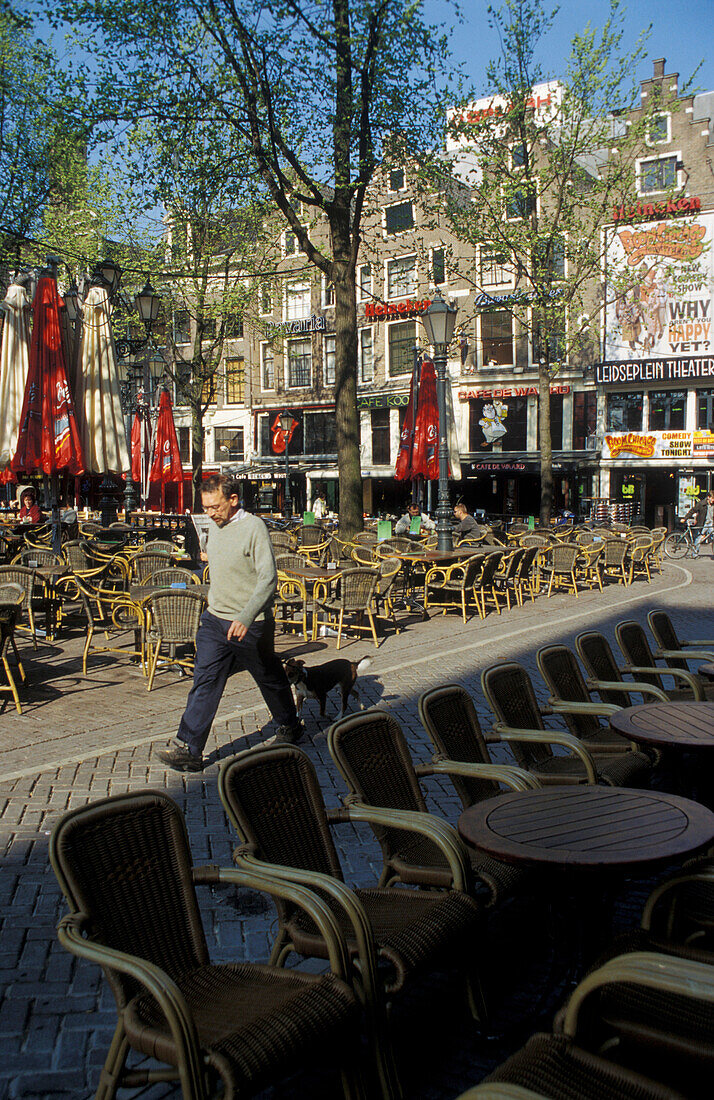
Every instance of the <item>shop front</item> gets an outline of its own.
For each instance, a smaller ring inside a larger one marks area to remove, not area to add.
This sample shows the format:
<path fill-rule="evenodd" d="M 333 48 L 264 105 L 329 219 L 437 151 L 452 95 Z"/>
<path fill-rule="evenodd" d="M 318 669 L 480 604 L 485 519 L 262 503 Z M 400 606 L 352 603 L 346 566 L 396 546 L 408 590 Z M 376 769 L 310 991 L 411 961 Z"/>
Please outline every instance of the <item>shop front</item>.
<path fill-rule="evenodd" d="M 610 518 L 639 519 L 647 525 L 673 527 L 712 485 L 711 464 L 714 457 L 714 433 L 707 431 L 653 431 L 645 433 L 639 432 L 605 433 L 602 455 L 601 486 L 602 499 L 609 502 Z"/>

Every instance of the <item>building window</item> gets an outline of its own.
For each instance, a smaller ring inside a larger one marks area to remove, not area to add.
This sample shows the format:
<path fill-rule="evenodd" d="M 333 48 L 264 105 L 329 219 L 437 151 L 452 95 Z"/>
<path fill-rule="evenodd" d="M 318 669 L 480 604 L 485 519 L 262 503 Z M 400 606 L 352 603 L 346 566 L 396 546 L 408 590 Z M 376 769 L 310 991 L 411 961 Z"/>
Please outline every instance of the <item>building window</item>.
<path fill-rule="evenodd" d="M 641 431 L 643 426 L 643 392 L 608 393 L 607 398 L 607 430 L 619 432 L 630 431 Z"/>
<path fill-rule="evenodd" d="M 259 416 L 258 427 L 260 454 L 264 456 L 268 456 L 276 454 L 272 448 L 272 432 L 271 427 L 275 421 L 276 416 L 280 414 L 280 410 L 274 410 L 268 414 Z M 297 456 L 303 454 L 303 419 L 301 413 L 288 407 L 288 411 L 292 412 L 297 424 L 289 444 L 288 456 Z M 284 451 L 282 456 L 284 460 Z"/>
<path fill-rule="evenodd" d="M 649 430 L 681 430 L 685 428 L 686 416 L 686 391 L 649 391 Z"/>
<path fill-rule="evenodd" d="M 364 264 L 359 266 L 357 271 L 358 287 L 358 300 L 363 301 L 372 298 L 372 268 L 371 264 Z"/>
<path fill-rule="evenodd" d="M 202 404 L 206 406 L 215 403 L 216 399 L 217 380 L 215 371 L 210 371 L 200 382 L 200 399 Z M 199 379 L 202 377 L 199 375 Z"/>
<path fill-rule="evenodd" d="M 239 314 L 234 314 L 226 317 L 224 323 L 224 334 L 226 339 L 240 339 L 244 337 L 243 317 Z"/>
<path fill-rule="evenodd" d="M 677 156 L 666 156 L 639 161 L 639 192 L 643 194 L 665 192 L 677 186 Z"/>
<path fill-rule="evenodd" d="M 374 373 L 373 336 L 372 327 L 359 329 L 358 361 L 359 379 L 359 383 L 368 383 L 373 381 Z"/>
<path fill-rule="evenodd" d="M 177 426 L 176 429 L 179 448 L 179 455 L 182 465 L 189 465 L 191 461 L 190 446 L 190 428 L 187 426 Z"/>
<path fill-rule="evenodd" d="M 230 427 L 228 428 L 215 428 L 214 435 L 215 461 L 220 462 L 229 462 L 244 461 L 244 429 L 240 427 Z"/>
<path fill-rule="evenodd" d="M 243 358 L 225 359 L 225 402 L 228 404 L 243 404 L 245 400 L 245 363 Z"/>
<path fill-rule="evenodd" d="M 562 394 L 550 394 L 550 412 L 551 446 L 552 450 L 563 450 L 563 405 L 564 403 Z M 537 431 L 538 448 L 540 449 L 540 421 L 538 416 Z"/>
<path fill-rule="evenodd" d="M 506 432 L 502 440 L 502 451 L 524 451 L 527 447 L 528 400 L 524 397 L 512 398 L 507 401 L 508 414 L 504 424 Z"/>
<path fill-rule="evenodd" d="M 267 343 L 260 344 L 261 372 L 261 388 L 264 390 L 271 390 L 275 388 L 274 364 L 274 354 L 272 346 Z"/>
<path fill-rule="evenodd" d="M 597 394 L 593 392 L 578 391 L 574 394 L 573 407 L 573 439 L 572 444 L 573 450 L 579 450 L 592 449 L 594 445 L 593 441 L 596 434 L 597 424 Z"/>
<path fill-rule="evenodd" d="M 262 283 L 260 291 L 260 311 L 261 315 L 270 315 L 273 310 L 272 289 L 269 283 Z"/>
<path fill-rule="evenodd" d="M 544 242 L 541 247 L 536 249 L 536 270 L 538 278 L 542 281 L 546 279 L 558 280 L 565 278 L 565 253 L 564 242 L 562 238 L 555 238 L 548 242 Z"/>
<path fill-rule="evenodd" d="M 407 322 L 395 323 L 388 325 L 389 371 L 390 376 L 410 374 L 414 366 L 414 352 L 416 341 L 416 322 L 411 321 Z"/>
<path fill-rule="evenodd" d="M 312 355 L 312 347 L 311 338 L 291 340 L 287 341 L 288 356 L 288 384 L 290 388 L 299 387 L 309 387 L 311 383 Z"/>
<path fill-rule="evenodd" d="M 481 285 L 485 287 L 509 284 L 513 281 L 513 271 L 508 262 L 507 252 L 482 250 L 480 261 L 480 273 Z"/>
<path fill-rule="evenodd" d="M 202 332 L 202 340 L 215 340 L 217 328 L 215 317 L 204 317 L 201 322 Z"/>
<path fill-rule="evenodd" d="M 304 414 L 304 455 L 333 455 L 337 453 L 336 434 L 336 420 L 334 412 L 313 412 Z"/>
<path fill-rule="evenodd" d="M 411 202 L 405 202 L 390 206 L 385 208 L 385 229 L 387 234 L 395 234 L 414 228 L 414 219 L 413 206 Z"/>
<path fill-rule="evenodd" d="M 484 367 L 500 365 L 513 365 L 512 314 L 506 310 L 496 310 L 482 313 L 480 317 L 481 324 L 482 360 Z"/>
<path fill-rule="evenodd" d="M 327 281 L 323 274 L 322 281 L 322 306 L 326 307 L 335 306 L 335 291 L 334 284 Z"/>
<path fill-rule="evenodd" d="M 173 337 L 175 345 L 188 344 L 191 342 L 191 319 L 188 310 L 176 310 L 173 315 Z"/>
<path fill-rule="evenodd" d="M 390 191 L 395 192 L 403 190 L 405 187 L 405 173 L 403 168 L 390 170 Z"/>
<path fill-rule="evenodd" d="M 336 339 L 335 335 L 325 335 L 323 344 L 324 350 L 324 385 L 335 385 L 335 367 L 336 345 Z"/>
<path fill-rule="evenodd" d="M 387 295 L 389 299 L 400 297 L 406 297 L 416 294 L 417 286 L 416 255 L 412 255 L 388 261 L 387 270 Z"/>
<path fill-rule="evenodd" d="M 647 127 L 647 140 L 648 144 L 667 143 L 670 139 L 670 116 L 666 113 L 656 113 L 650 120 Z"/>
<path fill-rule="evenodd" d="M 295 255 L 299 252 L 299 247 L 296 235 L 290 230 L 286 230 L 284 236 L 284 256 L 290 256 Z"/>
<path fill-rule="evenodd" d="M 505 204 L 506 218 L 509 220 L 521 220 L 529 217 L 535 212 L 535 196 L 531 193 L 524 189 L 518 189 L 507 199 Z"/>
<path fill-rule="evenodd" d="M 697 429 L 704 430 L 714 431 L 714 390 L 710 389 L 704 389 L 697 392 Z"/>
<path fill-rule="evenodd" d="M 293 320 L 305 318 L 310 315 L 311 301 L 311 291 L 309 283 L 288 283 L 286 286 L 286 320 Z"/>
<path fill-rule="evenodd" d="M 371 411 L 372 460 L 373 465 L 389 465 L 391 461 L 390 448 L 390 409 L 376 409 Z"/>
<path fill-rule="evenodd" d="M 443 247 L 432 250 L 432 280 L 435 285 L 440 285 L 446 282 L 445 273 L 445 251 Z"/>
<path fill-rule="evenodd" d="M 526 162 L 526 147 L 523 142 L 513 143 L 511 150 L 511 165 L 513 169 L 516 169 L 524 167 Z"/>

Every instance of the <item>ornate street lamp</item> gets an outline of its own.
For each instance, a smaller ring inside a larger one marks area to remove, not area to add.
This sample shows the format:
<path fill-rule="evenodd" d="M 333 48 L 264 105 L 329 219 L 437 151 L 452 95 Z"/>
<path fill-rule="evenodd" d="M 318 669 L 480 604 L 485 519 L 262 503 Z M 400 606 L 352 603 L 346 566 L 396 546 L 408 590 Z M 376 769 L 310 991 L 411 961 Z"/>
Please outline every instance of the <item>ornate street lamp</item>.
<path fill-rule="evenodd" d="M 289 470 L 289 438 L 294 419 L 293 414 L 286 410 L 280 414 L 278 422 L 284 435 L 285 443 L 285 488 L 283 512 L 286 519 L 290 519 L 292 512 L 292 502 L 290 489 Z"/>
<path fill-rule="evenodd" d="M 437 543 L 439 551 L 448 552 L 453 549 L 451 514 L 448 485 L 448 430 L 446 410 L 446 370 L 448 345 L 452 342 L 456 321 L 457 307 L 446 302 L 437 287 L 433 301 L 421 316 L 426 332 L 428 343 L 434 348 L 434 360 L 437 376 L 437 396 L 439 427 L 439 465 L 438 504 L 436 513 Z"/>
<path fill-rule="evenodd" d="M 127 365 L 125 378 L 120 385 L 120 397 L 125 420 L 125 432 L 130 460 L 125 483 L 125 516 L 127 520 L 136 504 L 135 488 L 132 475 L 131 448 L 132 414 L 138 411 L 143 422 L 150 416 L 149 391 L 153 381 L 149 367 L 148 351 L 144 363 Z M 151 286 L 148 279 L 142 291 L 135 296 L 135 303 L 137 311 L 146 331 L 145 338 L 123 338 L 116 341 L 117 354 L 122 360 L 152 347 L 151 328 L 158 318 L 161 305 L 161 299 Z"/>

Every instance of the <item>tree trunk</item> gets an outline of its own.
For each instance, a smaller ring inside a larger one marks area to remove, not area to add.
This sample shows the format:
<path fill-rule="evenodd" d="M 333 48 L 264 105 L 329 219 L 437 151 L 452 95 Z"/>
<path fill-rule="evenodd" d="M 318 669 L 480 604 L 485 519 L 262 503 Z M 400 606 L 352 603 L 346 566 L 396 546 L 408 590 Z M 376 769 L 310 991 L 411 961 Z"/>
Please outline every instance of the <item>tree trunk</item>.
<path fill-rule="evenodd" d="M 337 440 L 339 483 L 339 525 L 341 537 L 348 538 L 363 528 L 363 502 L 360 460 L 360 419 L 357 404 L 357 321 L 355 271 L 353 263 L 336 260 L 334 266 L 336 350 L 335 361 L 336 435 Z"/>
<path fill-rule="evenodd" d="M 539 385 L 539 438 L 541 483 L 540 526 L 548 526 L 550 522 L 553 500 L 552 438 L 551 433 L 550 398 L 550 375 L 546 355 L 545 360 L 541 358 L 538 369 Z"/>
<path fill-rule="evenodd" d="M 194 406 L 192 410 L 192 448 L 191 452 L 192 464 L 192 483 L 193 511 L 198 514 L 202 511 L 202 504 L 201 493 L 203 478 L 203 456 L 204 436 L 203 413 L 202 409 Z"/>

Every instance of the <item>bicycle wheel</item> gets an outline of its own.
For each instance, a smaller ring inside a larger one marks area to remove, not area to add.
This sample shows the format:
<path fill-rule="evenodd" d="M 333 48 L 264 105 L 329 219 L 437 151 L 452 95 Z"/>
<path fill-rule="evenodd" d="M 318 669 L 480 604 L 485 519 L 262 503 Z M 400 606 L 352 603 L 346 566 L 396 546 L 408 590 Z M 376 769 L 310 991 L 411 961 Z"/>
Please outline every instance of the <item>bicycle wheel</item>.
<path fill-rule="evenodd" d="M 664 550 L 666 555 L 670 558 L 674 559 L 686 557 L 689 553 L 692 547 L 692 542 L 685 532 L 674 532 L 667 536 L 664 543 Z"/>

